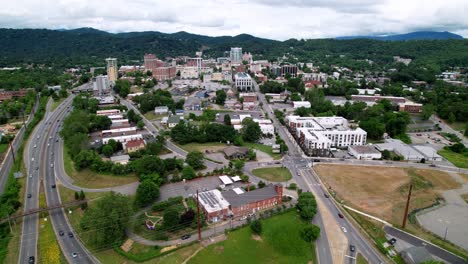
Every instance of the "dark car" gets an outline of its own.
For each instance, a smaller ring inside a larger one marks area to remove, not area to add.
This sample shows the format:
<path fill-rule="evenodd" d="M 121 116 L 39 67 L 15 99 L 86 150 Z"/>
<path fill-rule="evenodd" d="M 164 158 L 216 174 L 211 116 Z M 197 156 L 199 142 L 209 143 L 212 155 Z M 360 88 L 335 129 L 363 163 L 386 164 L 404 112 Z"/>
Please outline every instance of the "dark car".
<path fill-rule="evenodd" d="M 435 164 L 431 164 L 428 166 L 433 167 L 437 167 L 437 165 Z"/>
<path fill-rule="evenodd" d="M 31 198 L 32 196 L 33 195 L 29 194 L 28 193 L 27 198 Z"/>
<path fill-rule="evenodd" d="M 71 238 L 75 237 L 74 236 L 72 232 L 68 232 L 68 236 Z"/>
<path fill-rule="evenodd" d="M 353 252 L 354 252 L 356 248 L 355 247 L 354 245 L 350 245 L 350 251 Z"/>
<path fill-rule="evenodd" d="M 324 197 L 327 198 L 329 198 L 329 195 L 326 193 L 324 193 Z"/>
<path fill-rule="evenodd" d="M 33 264 L 35 263 L 35 257 L 34 256 L 30 256 L 28 262 L 28 263 Z"/>
<path fill-rule="evenodd" d="M 344 216 L 340 213 L 338 213 L 338 215 L 340 218 L 344 218 Z"/>
<path fill-rule="evenodd" d="M 396 243 L 396 239 L 394 238 L 390 238 L 392 239 L 388 240 L 388 243 L 392 245 L 394 245 Z"/>
<path fill-rule="evenodd" d="M 59 233 L 60 236 L 63 236 L 64 235 L 64 231 L 60 230 Z"/>
<path fill-rule="evenodd" d="M 52 187 L 50 188 L 56 188 L 56 185 L 54 184 L 50 186 Z"/>
<path fill-rule="evenodd" d="M 180 238 L 183 240 L 189 239 L 191 236 L 190 234 L 185 234 L 187 235 L 184 235 Z"/>
<path fill-rule="evenodd" d="M 320 159 L 313 159 L 313 162 L 320 162 Z"/>

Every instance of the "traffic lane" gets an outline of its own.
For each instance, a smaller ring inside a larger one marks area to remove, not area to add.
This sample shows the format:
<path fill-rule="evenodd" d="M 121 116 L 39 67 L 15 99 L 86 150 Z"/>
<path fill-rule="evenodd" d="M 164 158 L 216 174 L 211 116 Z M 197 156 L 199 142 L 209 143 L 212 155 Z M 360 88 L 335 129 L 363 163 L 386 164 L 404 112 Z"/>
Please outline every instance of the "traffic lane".
<path fill-rule="evenodd" d="M 401 231 L 395 228 L 389 226 L 385 226 L 384 231 L 389 235 L 396 238 L 398 244 L 398 239 L 404 241 L 409 244 L 419 247 L 420 246 L 424 247 L 432 254 L 440 258 L 449 263 L 458 264 L 466 264 L 465 260 L 445 250 L 428 243 L 418 238 Z"/>

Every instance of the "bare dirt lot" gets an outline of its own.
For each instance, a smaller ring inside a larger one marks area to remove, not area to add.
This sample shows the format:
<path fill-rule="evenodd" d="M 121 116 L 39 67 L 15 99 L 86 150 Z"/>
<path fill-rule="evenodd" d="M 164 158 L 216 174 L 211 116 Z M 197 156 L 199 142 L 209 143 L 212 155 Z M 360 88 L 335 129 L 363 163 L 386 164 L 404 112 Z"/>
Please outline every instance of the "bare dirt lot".
<path fill-rule="evenodd" d="M 413 190 L 410 211 L 418 208 L 422 208 L 435 203 L 441 192 L 449 189 L 460 188 L 460 184 L 455 181 L 451 176 L 442 171 L 388 167 L 366 166 L 331 165 L 318 165 L 314 167 L 317 173 L 328 188 L 335 192 L 338 200 L 342 200 L 348 205 L 393 223 L 400 224 L 403 215 L 409 184 L 411 181 L 413 185 Z"/>

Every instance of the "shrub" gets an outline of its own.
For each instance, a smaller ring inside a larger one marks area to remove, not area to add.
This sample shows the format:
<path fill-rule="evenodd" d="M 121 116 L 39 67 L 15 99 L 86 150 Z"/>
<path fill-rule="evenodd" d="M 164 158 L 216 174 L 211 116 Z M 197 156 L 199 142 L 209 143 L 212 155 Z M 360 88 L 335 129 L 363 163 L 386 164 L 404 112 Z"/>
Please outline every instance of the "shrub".
<path fill-rule="evenodd" d="M 181 196 L 175 196 L 177 197 L 172 197 L 167 200 L 159 202 L 153 205 L 152 208 L 153 211 L 160 211 L 170 206 L 182 203 L 183 197 Z"/>
<path fill-rule="evenodd" d="M 255 220 L 250 223 L 250 227 L 253 233 L 258 234 L 256 235 L 260 235 L 262 231 L 262 225 L 260 220 Z"/>

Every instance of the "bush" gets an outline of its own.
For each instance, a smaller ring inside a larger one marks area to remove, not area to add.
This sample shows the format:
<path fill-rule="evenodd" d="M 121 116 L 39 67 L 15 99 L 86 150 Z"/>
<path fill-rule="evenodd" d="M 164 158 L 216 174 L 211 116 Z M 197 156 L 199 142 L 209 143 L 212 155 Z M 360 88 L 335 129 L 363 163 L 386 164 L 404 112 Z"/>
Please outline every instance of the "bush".
<path fill-rule="evenodd" d="M 311 242 L 316 240 L 320 235 L 320 229 L 318 226 L 314 225 L 309 225 L 311 226 L 307 226 L 301 231 L 300 235 L 303 240 L 307 242 Z"/>
<path fill-rule="evenodd" d="M 172 197 L 167 200 L 159 202 L 153 205 L 152 208 L 153 211 L 161 211 L 166 208 L 170 206 L 182 203 L 183 197 L 181 196 L 175 196 L 177 197 Z"/>
<path fill-rule="evenodd" d="M 259 235 L 260 235 L 262 231 L 262 224 L 260 220 L 255 220 L 250 223 L 250 227 L 253 233 Z"/>

